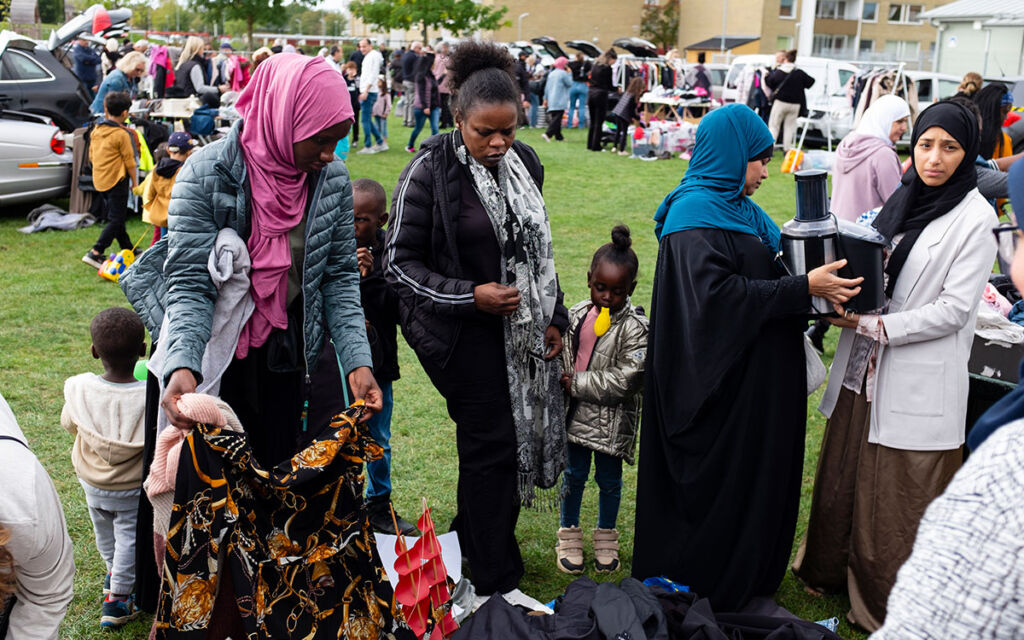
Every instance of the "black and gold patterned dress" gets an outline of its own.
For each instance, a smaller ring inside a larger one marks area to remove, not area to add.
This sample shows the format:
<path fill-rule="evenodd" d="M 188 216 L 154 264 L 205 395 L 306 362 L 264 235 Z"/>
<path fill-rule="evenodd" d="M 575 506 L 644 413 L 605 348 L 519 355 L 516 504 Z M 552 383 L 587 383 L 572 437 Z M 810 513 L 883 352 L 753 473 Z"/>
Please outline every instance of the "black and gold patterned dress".
<path fill-rule="evenodd" d="M 205 638 L 213 620 L 225 612 L 214 612 L 218 581 L 227 575 L 247 638 L 254 640 L 286 638 L 350 638 L 354 640 L 402 640 L 414 637 L 394 605 L 393 592 L 382 566 L 362 507 L 362 462 L 380 457 L 381 449 L 357 426 L 362 406 L 354 406 L 339 414 L 307 447 L 272 469 L 262 469 L 253 457 L 244 433 L 198 424 L 184 443 L 177 479 L 156 623 L 157 635 L 162 638 Z"/>

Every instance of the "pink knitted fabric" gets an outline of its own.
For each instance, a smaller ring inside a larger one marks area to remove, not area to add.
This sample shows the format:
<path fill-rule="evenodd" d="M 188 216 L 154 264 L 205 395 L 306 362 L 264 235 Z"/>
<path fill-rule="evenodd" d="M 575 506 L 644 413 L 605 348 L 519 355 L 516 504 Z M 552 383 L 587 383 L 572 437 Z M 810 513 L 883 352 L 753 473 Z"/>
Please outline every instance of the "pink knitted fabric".
<path fill-rule="evenodd" d="M 227 424 L 225 416 L 214 397 L 206 394 L 189 393 L 181 396 L 177 403 L 178 410 L 182 415 L 199 423 L 221 427 Z"/>

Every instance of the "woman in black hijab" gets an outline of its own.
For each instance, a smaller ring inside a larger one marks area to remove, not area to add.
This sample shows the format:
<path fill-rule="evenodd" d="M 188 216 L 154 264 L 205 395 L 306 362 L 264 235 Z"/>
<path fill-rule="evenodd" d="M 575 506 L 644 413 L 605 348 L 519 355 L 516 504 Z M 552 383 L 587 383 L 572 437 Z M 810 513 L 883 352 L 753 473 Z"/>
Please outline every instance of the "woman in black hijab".
<path fill-rule="evenodd" d="M 962 462 L 968 387 L 968 362 L 979 301 L 995 258 L 996 244 L 990 230 L 998 224 L 993 209 L 978 192 L 974 160 L 978 153 L 979 125 L 973 113 L 958 103 L 941 101 L 926 109 L 917 120 L 912 141 L 912 165 L 873 223 L 892 243 L 885 268 L 887 305 L 873 314 L 859 315 L 836 305 L 840 317 L 831 321 L 843 329 L 820 410 L 829 418 L 818 466 L 807 534 L 794 563 L 794 570 L 814 592 L 849 592 L 851 608 L 847 618 L 871 632 L 883 624 L 887 599 L 900 566 L 909 556 L 921 516 L 931 500 L 941 493 Z"/>

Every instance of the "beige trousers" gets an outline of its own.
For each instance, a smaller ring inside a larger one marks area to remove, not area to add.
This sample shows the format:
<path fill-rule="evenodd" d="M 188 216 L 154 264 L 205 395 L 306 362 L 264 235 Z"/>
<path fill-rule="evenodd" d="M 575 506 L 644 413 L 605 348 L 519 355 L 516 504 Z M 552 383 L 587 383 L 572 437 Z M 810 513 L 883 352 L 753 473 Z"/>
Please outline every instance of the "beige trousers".
<path fill-rule="evenodd" d="M 783 136 L 782 143 L 784 151 L 793 148 L 793 141 L 797 127 L 797 119 L 799 115 L 800 105 L 781 101 L 776 99 L 773 104 L 769 119 L 769 128 L 773 137 L 773 140 L 777 140 L 780 128 L 782 128 Z"/>

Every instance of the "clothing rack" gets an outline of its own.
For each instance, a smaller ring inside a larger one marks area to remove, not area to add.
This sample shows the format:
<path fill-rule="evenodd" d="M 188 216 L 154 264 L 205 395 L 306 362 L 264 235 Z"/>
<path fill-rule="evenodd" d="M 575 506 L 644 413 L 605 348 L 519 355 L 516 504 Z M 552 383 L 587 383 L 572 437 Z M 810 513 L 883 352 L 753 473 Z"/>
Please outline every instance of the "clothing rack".
<path fill-rule="evenodd" d="M 630 79 L 637 73 L 643 73 L 645 78 L 645 91 L 648 91 L 661 84 L 662 71 L 667 70 L 674 73 L 674 69 L 663 56 L 653 57 L 640 57 L 630 54 L 624 54 L 620 56 L 612 67 L 613 71 L 613 85 L 625 92 Z M 633 69 L 633 74 L 629 73 L 628 69 Z M 656 73 L 650 72 L 653 67 Z"/>

